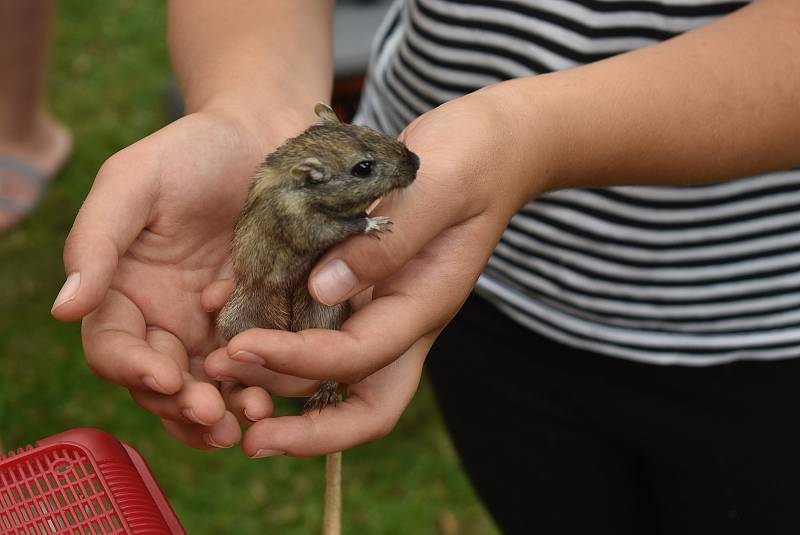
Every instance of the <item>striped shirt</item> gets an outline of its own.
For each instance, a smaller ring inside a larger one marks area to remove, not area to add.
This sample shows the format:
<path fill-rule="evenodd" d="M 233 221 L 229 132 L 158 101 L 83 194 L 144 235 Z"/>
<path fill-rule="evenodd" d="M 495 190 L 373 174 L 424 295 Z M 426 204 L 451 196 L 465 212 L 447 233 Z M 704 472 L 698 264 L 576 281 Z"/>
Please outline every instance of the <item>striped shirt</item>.
<path fill-rule="evenodd" d="M 708 365 L 743 359 L 773 359 L 800 356 L 800 169 L 708 185 L 684 187 L 618 187 L 599 189 L 570 189 L 549 193 L 526 205 L 512 220 L 479 280 L 477 290 L 494 301 L 513 320 L 565 344 L 608 355 L 659 364 Z M 659 42 L 707 23 L 742 7 L 744 3 L 700 0 L 396 0 L 375 39 L 369 75 L 357 121 L 395 135 L 414 118 L 444 102 L 499 81 L 572 67 Z"/>

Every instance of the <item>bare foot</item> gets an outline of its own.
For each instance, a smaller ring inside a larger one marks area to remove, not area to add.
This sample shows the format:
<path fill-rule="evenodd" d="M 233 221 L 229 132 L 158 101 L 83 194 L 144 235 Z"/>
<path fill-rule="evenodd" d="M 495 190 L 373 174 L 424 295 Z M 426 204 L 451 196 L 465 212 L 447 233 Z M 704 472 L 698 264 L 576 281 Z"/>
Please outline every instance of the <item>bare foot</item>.
<path fill-rule="evenodd" d="M 72 136 L 64 126 L 49 116 L 43 116 L 26 139 L 0 139 L 0 234 L 19 222 L 35 207 L 44 189 L 65 163 L 72 151 Z"/>

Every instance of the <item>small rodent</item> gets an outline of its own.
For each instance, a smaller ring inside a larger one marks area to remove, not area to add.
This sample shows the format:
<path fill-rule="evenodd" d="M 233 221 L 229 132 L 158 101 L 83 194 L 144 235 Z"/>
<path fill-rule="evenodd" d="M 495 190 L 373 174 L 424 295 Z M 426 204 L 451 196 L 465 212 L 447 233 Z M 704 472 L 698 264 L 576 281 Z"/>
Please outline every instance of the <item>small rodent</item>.
<path fill-rule="evenodd" d="M 350 313 L 349 303 L 329 307 L 316 303 L 307 292 L 308 274 L 325 250 L 357 233 L 378 234 L 388 229 L 391 223 L 386 216 L 368 217 L 366 211 L 373 202 L 393 189 L 406 187 L 414 181 L 420 160 L 400 142 L 386 135 L 364 127 L 340 122 L 331 108 L 321 103 L 314 108 L 321 121 L 295 137 L 290 139 L 268 156 L 257 172 L 235 230 L 233 245 L 233 264 L 236 287 L 218 316 L 217 325 L 226 340 L 249 328 L 266 328 L 296 331 L 311 328 L 339 329 Z M 304 410 L 321 409 L 337 398 L 338 383 L 324 380 L 319 390 L 307 402 Z"/>

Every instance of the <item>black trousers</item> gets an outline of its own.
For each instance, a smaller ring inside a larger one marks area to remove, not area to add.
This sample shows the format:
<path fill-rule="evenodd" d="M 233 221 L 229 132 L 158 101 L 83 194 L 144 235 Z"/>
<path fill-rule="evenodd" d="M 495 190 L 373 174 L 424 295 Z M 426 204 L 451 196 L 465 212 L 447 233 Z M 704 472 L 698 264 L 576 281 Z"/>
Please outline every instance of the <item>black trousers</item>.
<path fill-rule="evenodd" d="M 611 358 L 566 347 L 535 334 L 503 316 L 494 306 L 474 295 L 436 343 L 428 360 L 428 368 L 444 418 L 462 461 L 477 492 L 504 533 L 546 535 L 721 535 L 799 535 L 800 527 L 800 359 L 760 362 L 746 361 L 707 367 L 657 366 Z"/>

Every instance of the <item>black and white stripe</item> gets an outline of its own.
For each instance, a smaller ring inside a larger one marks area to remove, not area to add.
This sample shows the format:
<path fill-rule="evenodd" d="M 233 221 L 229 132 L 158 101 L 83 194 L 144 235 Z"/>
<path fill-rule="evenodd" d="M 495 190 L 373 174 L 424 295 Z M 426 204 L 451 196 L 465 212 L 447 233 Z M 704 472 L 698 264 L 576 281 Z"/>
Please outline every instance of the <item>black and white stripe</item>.
<path fill-rule="evenodd" d="M 615 356 L 662 364 L 708 365 L 739 359 L 768 359 L 800 356 L 800 171 L 794 170 L 716 184 L 687 187 L 627 187 L 558 191 L 544 196 L 519 211 L 504 234 L 477 286 L 514 320 L 564 343 Z M 417 116 L 446 101 L 498 81 L 568 68 L 653 44 L 712 21 L 735 10 L 745 3 L 703 0 L 398 0 L 390 11 L 377 39 L 359 121 L 395 135 Z"/>

